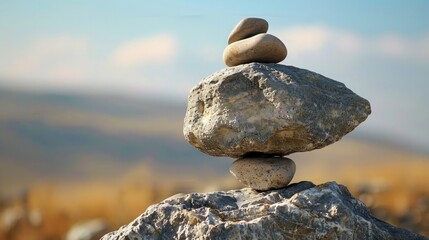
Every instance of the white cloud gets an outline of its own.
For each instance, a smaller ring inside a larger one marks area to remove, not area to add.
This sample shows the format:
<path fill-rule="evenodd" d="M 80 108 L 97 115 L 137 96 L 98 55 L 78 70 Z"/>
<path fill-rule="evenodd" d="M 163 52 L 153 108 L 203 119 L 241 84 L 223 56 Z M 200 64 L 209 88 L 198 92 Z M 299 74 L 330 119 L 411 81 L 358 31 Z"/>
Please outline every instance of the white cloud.
<path fill-rule="evenodd" d="M 412 46 L 410 41 L 407 41 L 407 40 L 397 36 L 391 35 L 384 35 L 386 36 L 382 36 L 376 40 L 375 45 L 378 46 L 377 50 L 382 54 L 387 55 L 385 56 L 398 57 L 405 56 L 411 53 L 412 53 L 413 49 L 414 46 Z"/>
<path fill-rule="evenodd" d="M 167 63 L 174 59 L 176 55 L 177 51 L 177 43 L 176 39 L 172 36 L 167 34 L 162 34 L 144 38 L 136 39 L 125 43 L 118 47 L 112 56 L 113 63 L 117 66 L 121 68 L 129 68 L 138 67 L 142 65 L 149 64 L 160 64 Z"/>
<path fill-rule="evenodd" d="M 281 30 L 274 34 L 278 37 L 284 41 L 288 49 L 293 49 L 293 52 L 300 54 L 310 53 L 312 52 L 319 51 L 327 44 L 328 44 L 332 34 L 329 29 L 325 28 L 321 26 L 299 26 L 297 27 L 293 27 Z"/>
<path fill-rule="evenodd" d="M 345 54 L 354 55 L 361 54 L 364 49 L 364 41 L 360 38 L 354 34 L 350 33 L 342 32 L 337 32 L 334 36 L 335 40 L 334 43 L 338 48 L 339 51 Z"/>
<path fill-rule="evenodd" d="M 274 34 L 284 41 L 288 49 L 290 56 L 296 57 L 313 56 L 323 54 L 328 57 L 333 55 L 350 56 L 356 57 L 361 56 L 367 57 L 372 56 L 376 56 L 417 61 L 426 61 L 429 59 L 428 55 L 429 49 L 429 35 L 417 37 L 406 37 L 398 35 L 389 34 L 372 37 L 363 36 L 363 35 L 349 31 L 318 25 L 311 26 L 298 26 L 281 29 L 274 32 Z"/>
<path fill-rule="evenodd" d="M 280 30 L 275 34 L 284 41 L 290 53 L 290 54 L 298 56 L 305 55 L 313 55 L 322 52 L 336 52 L 340 54 L 357 55 L 363 51 L 364 43 L 362 39 L 354 33 L 340 30 L 318 25 L 313 26 L 297 26 Z"/>
<path fill-rule="evenodd" d="M 222 54 L 224 49 L 220 48 L 218 45 L 211 43 L 202 43 L 200 46 L 196 47 L 196 54 L 199 59 L 210 64 L 222 61 Z"/>
<path fill-rule="evenodd" d="M 168 86 L 168 81 L 160 81 L 159 78 L 163 78 L 167 71 L 160 71 L 159 68 L 169 63 L 177 56 L 177 42 L 175 38 L 169 35 L 163 34 L 126 42 L 113 49 L 105 49 L 104 55 L 96 58 L 93 47 L 83 38 L 68 36 L 50 36 L 31 39 L 23 45 L 1 44 L 2 55 L 0 55 L 0 81 L 7 85 L 27 88 L 58 89 L 87 89 L 106 91 L 134 91 L 152 88 L 160 88 Z M 151 67 L 139 68 L 142 66 L 149 66 Z M 153 72 L 157 72 L 155 78 Z"/>
<path fill-rule="evenodd" d="M 418 46 L 421 51 L 421 55 L 423 56 L 427 63 L 429 63 L 429 33 L 423 37 L 421 38 L 419 43 Z"/>
<path fill-rule="evenodd" d="M 73 85 L 78 81 L 82 81 L 86 75 L 89 67 L 88 54 L 88 45 L 85 39 L 67 36 L 57 36 L 55 37 L 43 37 L 35 39 L 25 46 L 14 50 L 12 54 L 7 55 L 7 62 L 3 64 L 4 68 L 0 70 L 2 76 L 13 79 L 22 83 L 26 83 L 32 80 L 35 84 L 48 85 Z M 40 80 L 42 82 L 36 82 Z"/>
<path fill-rule="evenodd" d="M 407 61 L 411 61 L 425 64 L 429 63 L 429 33 L 421 36 L 413 37 L 408 37 L 390 34 L 381 36 L 375 39 L 371 39 L 372 41 L 368 43 L 369 46 L 374 53 L 385 57 L 397 59 L 401 59 Z"/>

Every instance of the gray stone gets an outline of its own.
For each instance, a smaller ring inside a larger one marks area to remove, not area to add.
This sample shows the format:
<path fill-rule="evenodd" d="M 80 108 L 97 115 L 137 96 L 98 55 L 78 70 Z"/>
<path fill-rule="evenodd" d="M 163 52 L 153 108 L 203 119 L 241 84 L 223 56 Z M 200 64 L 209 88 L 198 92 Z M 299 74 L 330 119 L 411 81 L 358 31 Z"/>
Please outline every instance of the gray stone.
<path fill-rule="evenodd" d="M 188 106 L 185 118 L 183 131 L 187 141 L 200 150 L 212 156 L 228 156 L 237 158 L 253 152 L 282 156 L 295 152 L 302 152 L 324 147 L 340 139 L 367 118 L 371 111 L 369 102 L 355 94 L 343 84 L 313 72 L 291 66 L 276 64 L 250 63 L 220 70 L 205 79 L 192 89 L 188 98 Z"/>
<path fill-rule="evenodd" d="M 231 174 L 239 181 L 250 188 L 257 190 L 262 190 L 277 189 L 285 187 L 291 182 L 296 170 L 296 165 L 291 159 L 283 157 L 245 157 L 237 160 L 231 165 L 230 170 Z"/>
<path fill-rule="evenodd" d="M 287 54 L 287 49 L 281 40 L 274 36 L 269 34 L 262 33 L 249 38 L 238 41 L 231 44 L 226 47 L 223 53 L 223 57 L 224 61 L 227 66 L 234 66 L 247 63 L 255 62 L 272 63 L 276 63 L 280 62 L 286 58 Z"/>
<path fill-rule="evenodd" d="M 400 239 L 427 239 L 427 238 L 403 229 L 397 228 L 371 216 L 368 210 L 364 204 L 351 196 L 347 188 L 334 182 L 327 183 L 317 186 L 309 182 L 301 182 L 278 190 L 258 192 L 248 188 L 224 192 L 196 193 L 174 196 L 158 204 L 150 206 L 144 213 L 129 224 L 116 231 L 103 236 L 102 240 L 149 239 L 272 239 Z"/>
<path fill-rule="evenodd" d="M 228 38 L 228 44 L 247 38 L 248 38 L 261 33 L 266 33 L 268 30 L 268 23 L 265 19 L 257 18 L 245 18 L 240 21 L 235 27 L 230 34 Z"/>

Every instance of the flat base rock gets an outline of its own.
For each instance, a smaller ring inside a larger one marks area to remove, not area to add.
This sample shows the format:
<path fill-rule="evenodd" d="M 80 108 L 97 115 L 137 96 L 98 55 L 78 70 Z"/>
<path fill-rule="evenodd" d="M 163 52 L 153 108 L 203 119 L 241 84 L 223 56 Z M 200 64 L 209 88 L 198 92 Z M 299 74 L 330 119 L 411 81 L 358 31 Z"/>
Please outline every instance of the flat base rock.
<path fill-rule="evenodd" d="M 350 194 L 347 188 L 334 182 L 330 182 L 316 186 L 310 182 L 301 182 L 278 190 L 259 192 L 247 188 L 236 190 L 206 193 L 179 194 L 171 197 L 158 204 L 150 206 L 146 211 L 132 222 L 116 231 L 106 235 L 101 239 L 131 239 L 135 240 L 142 239 L 429 239 L 422 236 L 403 229 L 397 228 L 371 216 L 365 205 Z"/>

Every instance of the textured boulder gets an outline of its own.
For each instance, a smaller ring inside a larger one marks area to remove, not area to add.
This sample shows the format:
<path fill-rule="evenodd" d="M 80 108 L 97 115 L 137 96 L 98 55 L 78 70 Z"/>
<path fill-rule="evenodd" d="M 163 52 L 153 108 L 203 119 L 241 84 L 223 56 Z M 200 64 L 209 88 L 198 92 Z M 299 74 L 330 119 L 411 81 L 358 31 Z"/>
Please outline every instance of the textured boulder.
<path fill-rule="evenodd" d="M 121 227 L 118 231 L 107 234 L 102 239 L 106 240 L 115 239 L 257 239 L 427 239 L 422 236 L 390 225 L 371 216 L 363 203 L 352 197 L 345 187 L 332 182 L 317 186 L 309 182 L 301 182 L 279 190 L 259 192 L 247 188 L 239 190 L 201 194 L 196 193 L 184 195 L 177 195 L 165 200 L 157 205 L 153 205 L 144 213 L 128 225 Z"/>
<path fill-rule="evenodd" d="M 214 156 L 221 156 L 240 157 L 253 152 L 263 153 L 276 156 L 282 156 L 295 152 L 302 152 L 324 147 L 340 139 L 367 118 L 371 111 L 369 102 L 355 94 L 343 84 L 313 72 L 291 66 L 276 64 L 251 63 L 223 69 L 209 76 L 192 89 L 188 99 L 188 106 L 184 122 L 184 134 L 189 143 L 207 154 Z"/>

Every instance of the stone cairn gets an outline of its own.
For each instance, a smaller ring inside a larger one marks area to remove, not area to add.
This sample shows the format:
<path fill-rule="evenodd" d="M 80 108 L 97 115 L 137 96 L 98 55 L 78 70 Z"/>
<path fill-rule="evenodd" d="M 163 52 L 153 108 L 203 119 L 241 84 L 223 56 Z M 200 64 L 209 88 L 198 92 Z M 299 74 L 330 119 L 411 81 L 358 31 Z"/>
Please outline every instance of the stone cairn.
<path fill-rule="evenodd" d="M 294 176 L 296 168 L 294 161 L 283 156 L 296 152 L 302 152 L 322 148 L 339 140 L 365 120 L 371 111 L 369 102 L 354 93 L 342 83 L 313 72 L 291 66 L 277 64 L 287 57 L 287 48 L 280 39 L 268 33 L 268 21 L 258 18 L 247 18 L 240 21 L 229 36 L 227 46 L 223 54 L 224 63 L 229 67 L 208 76 L 192 89 L 188 98 L 188 106 L 184 122 L 184 134 L 187 141 L 201 151 L 213 156 L 226 156 L 238 159 L 231 165 L 230 172 L 243 184 L 253 189 L 261 191 L 286 187 Z"/>

